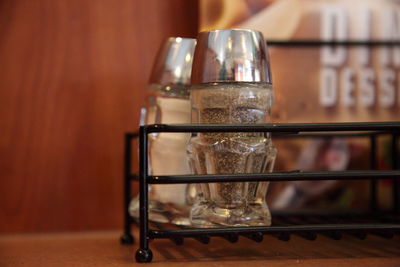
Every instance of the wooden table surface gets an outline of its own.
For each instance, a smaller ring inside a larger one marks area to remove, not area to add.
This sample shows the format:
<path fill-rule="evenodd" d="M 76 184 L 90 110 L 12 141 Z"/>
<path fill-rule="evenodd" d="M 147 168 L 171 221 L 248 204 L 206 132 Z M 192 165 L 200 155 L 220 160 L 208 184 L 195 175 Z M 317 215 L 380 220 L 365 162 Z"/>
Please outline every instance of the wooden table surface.
<path fill-rule="evenodd" d="M 162 266 L 249 266 L 290 266 L 294 265 L 315 266 L 400 266 L 400 240 L 399 235 L 390 240 L 375 236 L 370 236 L 364 241 L 347 236 L 338 241 L 319 236 L 316 241 L 308 241 L 294 235 L 289 242 L 280 241 L 266 235 L 264 241 L 259 244 L 241 237 L 238 243 L 232 244 L 220 238 L 212 238 L 209 245 L 204 245 L 194 240 L 185 240 L 184 246 L 177 246 L 168 240 L 155 240 L 150 243 L 154 255 L 152 264 Z M 0 266 L 106 266 L 110 265 L 115 266 L 138 264 L 134 260 L 134 254 L 137 248 L 137 241 L 133 246 L 119 245 L 120 232 L 116 231 L 105 232 L 59 233 L 44 234 L 4 235 L 0 236 Z M 134 238 L 138 238 L 136 230 Z"/>

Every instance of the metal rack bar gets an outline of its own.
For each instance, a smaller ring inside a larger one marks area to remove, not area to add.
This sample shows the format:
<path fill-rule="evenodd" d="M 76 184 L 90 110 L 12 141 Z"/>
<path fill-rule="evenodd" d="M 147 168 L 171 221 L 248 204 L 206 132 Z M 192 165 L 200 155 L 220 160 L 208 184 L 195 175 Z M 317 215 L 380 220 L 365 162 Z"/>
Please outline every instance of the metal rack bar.
<path fill-rule="evenodd" d="M 392 179 L 400 177 L 400 170 L 393 171 L 330 171 L 308 172 L 281 172 L 269 173 L 247 174 L 226 174 L 217 175 L 207 174 L 203 175 L 199 174 L 193 175 L 174 175 L 152 176 L 148 176 L 148 184 L 168 184 L 191 183 L 227 182 L 240 182 L 263 181 L 269 181 L 273 182 L 280 181 L 296 181 L 307 180 L 311 181 L 320 180 L 354 180 L 377 179 Z"/>
<path fill-rule="evenodd" d="M 336 137 L 349 138 L 368 137 L 372 136 L 388 134 L 392 134 L 392 132 L 382 131 L 370 131 L 368 132 L 350 132 L 328 133 L 322 132 L 324 133 L 310 133 L 284 134 L 284 135 L 277 133 L 271 135 L 275 138 L 273 139 L 280 138 L 278 139 L 285 138 L 329 138 Z"/>
<path fill-rule="evenodd" d="M 365 122 L 363 123 L 288 123 L 276 124 L 272 123 L 266 124 L 254 124 L 250 125 L 234 124 L 177 124 L 173 125 L 159 124 L 141 126 L 148 134 L 150 133 L 175 132 L 177 133 L 182 132 L 257 132 L 288 133 L 311 132 L 322 132 L 337 131 L 341 132 L 346 131 L 371 131 L 400 132 L 400 122 Z"/>
<path fill-rule="evenodd" d="M 386 40 L 380 41 L 376 40 L 372 40 L 368 41 L 364 40 L 342 41 L 326 41 L 309 39 L 307 40 L 267 40 L 267 46 L 284 47 L 304 47 L 327 46 L 369 46 L 373 47 L 378 46 L 400 46 L 400 41 Z"/>
<path fill-rule="evenodd" d="M 398 180 L 399 177 L 394 177 L 392 181 L 393 199 L 393 211 L 398 214 L 400 213 L 399 192 L 400 187 L 399 186 L 400 184 Z M 398 134 L 393 134 L 392 136 L 391 145 L 392 170 L 397 170 L 399 166 L 398 165 L 398 149 L 397 151 L 398 145 Z"/>
<path fill-rule="evenodd" d="M 150 230 L 148 233 L 150 238 L 170 238 L 173 236 L 179 236 L 187 238 L 193 238 L 197 236 L 206 234 L 211 237 L 216 236 L 223 236 L 229 234 L 236 234 L 241 233 L 245 234 L 256 233 L 270 234 L 283 232 L 287 232 L 293 234 L 311 232 L 349 231 L 367 231 L 385 230 L 400 231 L 400 224 L 328 224 L 323 224 L 319 225 L 315 224 L 309 225 L 300 225 L 278 226 L 255 226 L 235 227 L 213 228 L 208 228 L 194 229 L 194 228 L 178 230 Z"/>
<path fill-rule="evenodd" d="M 377 180 L 373 178 L 373 179 L 370 180 L 370 208 L 373 212 L 377 210 Z M 370 170 L 375 170 L 376 168 L 376 136 L 371 134 L 370 139 Z"/>

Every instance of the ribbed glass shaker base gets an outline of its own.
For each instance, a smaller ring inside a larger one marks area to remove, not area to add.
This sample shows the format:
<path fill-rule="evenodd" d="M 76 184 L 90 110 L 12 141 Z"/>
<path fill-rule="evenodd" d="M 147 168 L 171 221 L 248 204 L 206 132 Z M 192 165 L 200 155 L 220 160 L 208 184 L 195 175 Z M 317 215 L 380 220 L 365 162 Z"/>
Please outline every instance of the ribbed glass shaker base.
<path fill-rule="evenodd" d="M 253 226 L 260 225 L 271 225 L 271 215 L 268 206 L 266 202 L 266 198 L 269 182 L 250 182 L 248 186 L 247 201 L 247 207 L 244 218 L 245 224 Z M 273 141 L 268 140 L 266 146 L 265 163 L 264 172 L 272 172 L 274 167 L 277 151 L 272 142 Z"/>
<path fill-rule="evenodd" d="M 264 182 L 229 182 L 225 183 L 216 183 L 202 184 L 197 186 L 198 198 L 191 210 L 191 221 L 194 226 L 201 227 L 205 227 L 221 225 L 230 226 L 261 225 L 270 225 L 271 219 L 270 213 L 265 201 L 265 196 L 267 191 L 268 183 Z M 269 139 L 260 137 L 234 139 L 230 138 L 212 144 L 202 141 L 201 135 L 197 137 L 192 138 L 188 146 L 188 154 L 192 169 L 195 174 L 227 174 L 250 173 L 259 173 L 272 170 L 276 154 L 276 150 Z"/>
<path fill-rule="evenodd" d="M 187 226 L 191 224 L 189 217 L 189 212 L 191 211 L 186 208 L 182 206 L 178 206 L 174 204 L 167 204 L 160 201 L 154 200 L 149 200 L 148 211 L 148 217 L 150 221 L 158 223 L 171 223 L 176 225 L 180 225 Z M 129 212 L 131 216 L 137 220 L 139 220 L 139 196 L 138 196 L 131 200 L 129 208 Z"/>
<path fill-rule="evenodd" d="M 192 122 L 208 124 L 256 124 L 268 122 L 272 103 L 272 87 L 269 83 L 255 82 L 220 82 L 214 83 L 193 85 L 191 89 L 192 115 Z M 188 150 L 193 172 L 199 174 L 224 174 L 263 173 L 271 159 L 271 141 L 262 133 L 245 132 L 218 133 L 201 133 L 190 141 Z M 201 187 L 203 197 L 200 205 L 196 205 L 192 208 L 191 219 L 193 224 L 207 224 L 232 226 L 237 225 L 270 224 L 270 215 L 265 200 L 267 184 L 251 183 L 231 183 L 211 183 Z M 259 194 L 264 194 L 260 200 Z"/>

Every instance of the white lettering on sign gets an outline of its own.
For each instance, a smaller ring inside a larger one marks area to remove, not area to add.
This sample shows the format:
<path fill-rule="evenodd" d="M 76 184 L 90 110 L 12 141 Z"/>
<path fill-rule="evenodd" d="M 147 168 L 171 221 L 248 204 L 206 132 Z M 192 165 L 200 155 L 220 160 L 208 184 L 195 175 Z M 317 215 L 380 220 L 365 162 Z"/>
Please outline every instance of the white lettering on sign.
<path fill-rule="evenodd" d="M 331 107 L 336 105 L 337 101 L 337 90 L 336 71 L 332 68 L 326 67 L 321 70 L 320 75 L 320 82 L 321 86 L 320 95 L 320 103 L 325 107 Z"/>
<path fill-rule="evenodd" d="M 322 40 L 327 41 L 331 41 L 335 40 L 340 41 L 345 41 L 347 38 L 347 26 L 346 15 L 345 10 L 334 5 L 329 5 L 322 9 L 322 23 L 321 27 L 322 31 Z M 323 65 L 328 66 L 338 66 L 344 64 L 346 59 L 346 51 L 345 47 L 340 46 L 336 47 L 324 46 L 322 49 L 321 60 Z"/>
<path fill-rule="evenodd" d="M 367 68 L 362 70 L 359 74 L 359 78 L 358 82 L 360 90 L 360 102 L 362 106 L 367 107 L 372 107 L 375 103 L 375 90 L 374 83 L 375 75 L 374 71 L 370 68 Z"/>
<path fill-rule="evenodd" d="M 395 9 L 388 7 L 382 10 L 381 37 L 384 40 L 395 40 L 400 41 L 400 8 Z M 388 66 L 392 64 L 396 67 L 400 67 L 400 47 L 397 46 L 392 48 L 388 47 L 382 47 L 380 50 L 380 61 L 383 66 Z"/>
<path fill-rule="evenodd" d="M 361 20 L 360 28 L 358 32 L 358 36 L 359 40 L 366 41 L 370 40 L 371 36 L 371 10 L 367 7 L 365 6 L 364 5 L 360 11 L 360 22 Z M 361 47 L 357 49 L 358 53 L 358 57 L 357 59 L 360 64 L 364 66 L 367 66 L 370 62 L 370 49 L 367 47 Z"/>
<path fill-rule="evenodd" d="M 346 106 L 354 106 L 355 104 L 355 99 L 354 92 L 355 88 L 354 81 L 354 72 L 351 68 L 347 67 L 345 68 L 344 68 L 341 74 L 341 79 L 342 95 L 341 93 L 342 103 Z"/>
<path fill-rule="evenodd" d="M 394 106 L 395 102 L 395 88 L 394 84 L 395 76 L 395 71 L 391 69 L 386 68 L 380 72 L 380 86 L 381 84 L 379 99 L 380 104 L 384 107 L 388 107 L 389 108 Z"/>
<path fill-rule="evenodd" d="M 392 47 L 390 46 L 380 47 L 377 60 L 381 69 L 372 69 L 371 47 L 363 46 L 353 49 L 343 46 L 323 46 L 321 49 L 321 55 L 320 59 L 322 67 L 320 73 L 320 104 L 324 107 L 333 107 L 340 104 L 346 107 L 354 107 L 358 102 L 363 107 L 370 108 L 377 104 L 382 107 L 389 108 L 394 107 L 397 102 L 400 107 L 400 93 L 395 91 L 400 89 L 400 73 L 396 73 L 395 68 L 400 67 L 400 47 L 397 45 Z M 349 40 L 348 33 L 350 30 L 350 26 L 356 27 L 357 31 L 355 32 L 357 40 L 366 41 L 371 40 L 371 28 L 375 20 L 382 24 L 377 26 L 380 30 L 380 40 L 389 41 L 387 40 L 400 41 L 400 6 L 395 7 L 391 6 L 373 13 L 371 9 L 367 6 L 362 6 L 358 11 L 357 21 L 352 21 L 352 25 L 349 25 L 347 11 L 344 7 L 334 4 L 324 5 L 321 11 L 321 39 L 325 41 L 344 41 Z M 351 66 L 346 66 L 348 57 L 350 53 L 354 53 L 354 58 L 359 67 L 355 66 L 353 62 Z M 378 20 L 373 17 L 378 16 L 382 19 Z"/>

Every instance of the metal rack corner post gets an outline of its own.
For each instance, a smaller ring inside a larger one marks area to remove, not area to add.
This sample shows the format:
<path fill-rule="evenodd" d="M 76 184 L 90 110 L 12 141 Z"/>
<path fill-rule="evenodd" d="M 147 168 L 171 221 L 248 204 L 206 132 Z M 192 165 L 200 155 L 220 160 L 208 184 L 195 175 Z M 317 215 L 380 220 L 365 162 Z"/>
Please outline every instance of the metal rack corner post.
<path fill-rule="evenodd" d="M 126 133 L 124 136 L 124 174 L 123 181 L 124 187 L 124 202 L 123 206 L 124 212 L 123 210 L 124 218 L 124 232 L 119 241 L 123 244 L 134 244 L 134 238 L 131 232 L 131 227 L 133 220 L 129 213 L 129 206 L 131 199 L 132 195 L 131 191 L 132 169 L 132 151 L 131 147 L 132 143 L 132 140 L 138 137 L 138 133 Z"/>
<path fill-rule="evenodd" d="M 400 177 L 400 170 L 384 171 L 371 170 L 365 171 L 342 171 L 302 172 L 280 172 L 265 174 L 215 175 L 184 175 L 152 176 L 148 174 L 148 152 L 147 148 L 148 134 L 156 132 L 262 132 L 270 132 L 276 136 L 283 136 L 293 134 L 300 137 L 352 136 L 352 134 L 333 134 L 332 132 L 338 132 L 357 131 L 361 132 L 370 131 L 363 134 L 354 134 L 354 136 L 369 136 L 372 144 L 370 158 L 372 170 L 375 166 L 372 161 L 376 159 L 376 136 L 380 134 L 388 134 L 392 136 L 392 149 L 397 147 L 397 140 L 400 129 L 400 122 L 377 122 L 375 123 L 323 123 L 289 124 L 237 125 L 148 125 L 140 127 L 139 138 L 139 147 L 140 173 L 139 177 L 140 197 L 140 237 L 139 248 L 136 254 L 136 262 L 150 262 L 152 258 L 152 253 L 148 243 L 149 239 L 162 238 L 181 240 L 185 238 L 195 238 L 200 241 L 206 237 L 222 236 L 231 242 L 236 242 L 239 236 L 247 237 L 255 241 L 262 240 L 263 235 L 267 234 L 277 237 L 282 240 L 290 240 L 290 234 L 296 234 L 310 240 L 314 240 L 319 233 L 340 240 L 340 232 L 351 233 L 365 239 L 367 233 L 378 233 L 383 236 L 391 237 L 395 233 L 400 233 L 400 223 L 379 224 L 375 223 L 298 225 L 280 226 L 230 227 L 219 228 L 166 230 L 149 230 L 148 211 L 148 184 L 194 183 L 225 182 L 264 181 L 289 181 L 312 180 L 362 180 L 393 179 L 393 184 L 395 188 L 396 179 Z M 394 198 L 393 213 L 398 212 L 398 197 L 393 189 Z M 393 159 L 392 164 L 396 166 L 398 150 L 392 152 Z M 125 225 L 129 225 L 132 221 L 128 212 Z M 126 182 L 132 180 L 131 174 L 125 173 Z M 300 135 L 304 132 L 319 132 L 316 134 Z M 125 234 L 130 234 L 130 229 L 125 228 Z M 376 202 L 371 205 L 376 209 Z M 324 134 L 320 132 L 331 132 L 330 134 Z"/>
<path fill-rule="evenodd" d="M 135 257 L 137 262 L 150 262 L 153 256 L 148 244 L 149 239 L 148 222 L 148 150 L 148 126 L 141 126 L 139 132 L 139 165 L 140 169 L 139 171 L 140 209 L 139 213 L 140 215 L 139 225 L 140 231 L 140 246 L 136 253 Z"/>

